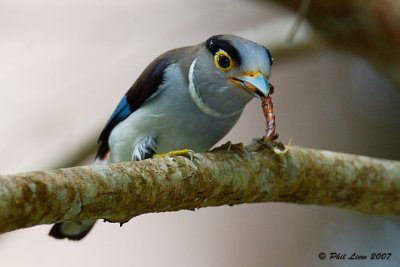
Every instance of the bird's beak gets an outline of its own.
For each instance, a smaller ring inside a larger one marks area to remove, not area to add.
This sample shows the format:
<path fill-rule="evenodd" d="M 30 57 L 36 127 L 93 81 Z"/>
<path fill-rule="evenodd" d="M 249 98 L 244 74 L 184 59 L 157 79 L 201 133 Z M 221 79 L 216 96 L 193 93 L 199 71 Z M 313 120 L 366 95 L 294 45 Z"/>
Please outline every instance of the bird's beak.
<path fill-rule="evenodd" d="M 258 72 L 254 73 L 248 74 L 238 77 L 232 77 L 228 78 L 231 82 L 243 89 L 250 94 L 260 100 L 261 100 L 262 97 L 266 97 L 270 92 L 270 88 L 269 83 L 267 79 L 262 73 Z"/>

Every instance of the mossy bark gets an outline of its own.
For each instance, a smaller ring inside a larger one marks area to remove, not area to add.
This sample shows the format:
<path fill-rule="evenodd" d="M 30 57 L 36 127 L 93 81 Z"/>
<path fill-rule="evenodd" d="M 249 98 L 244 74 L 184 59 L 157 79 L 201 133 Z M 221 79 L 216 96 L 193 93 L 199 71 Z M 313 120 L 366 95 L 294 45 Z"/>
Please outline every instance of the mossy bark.
<path fill-rule="evenodd" d="M 276 148 L 276 143 L 267 143 L 257 141 L 243 149 L 236 145 L 227 145 L 208 153 L 196 154 L 193 160 L 181 157 L 154 159 L 136 162 L 118 163 L 106 165 L 95 165 L 0 176 L 0 233 L 41 224 L 49 224 L 62 221 L 73 221 L 89 219 L 103 219 L 115 222 L 125 222 L 133 217 L 144 213 L 196 209 L 201 207 L 277 201 L 335 206 L 372 214 L 400 215 L 400 162 L 376 159 L 360 156 L 294 147 L 289 147 L 285 153 Z"/>

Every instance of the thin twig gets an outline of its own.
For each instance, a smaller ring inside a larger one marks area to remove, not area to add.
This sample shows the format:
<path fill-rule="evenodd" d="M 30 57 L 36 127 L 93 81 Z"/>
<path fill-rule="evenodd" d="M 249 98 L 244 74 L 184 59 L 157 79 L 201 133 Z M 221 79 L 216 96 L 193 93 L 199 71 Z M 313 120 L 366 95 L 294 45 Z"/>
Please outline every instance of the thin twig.
<path fill-rule="evenodd" d="M 305 17 L 310 4 L 310 1 L 312 0 L 302 0 L 301 3 L 296 19 L 292 26 L 290 30 L 287 38 L 287 42 L 292 42 L 302 23 Z"/>

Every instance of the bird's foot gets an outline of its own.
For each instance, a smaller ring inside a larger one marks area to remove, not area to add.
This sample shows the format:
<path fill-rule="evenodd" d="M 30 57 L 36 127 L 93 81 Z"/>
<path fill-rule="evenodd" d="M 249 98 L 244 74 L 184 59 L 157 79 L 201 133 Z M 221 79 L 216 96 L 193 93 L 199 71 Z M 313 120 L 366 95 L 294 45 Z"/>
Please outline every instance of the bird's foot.
<path fill-rule="evenodd" d="M 222 145 L 211 150 L 212 151 L 224 150 L 237 152 L 241 153 L 242 152 L 246 152 L 245 148 L 243 144 L 244 143 L 237 143 L 235 144 L 230 141 L 228 141 L 228 142 Z"/>
<path fill-rule="evenodd" d="M 182 149 L 184 150 L 176 150 L 161 154 L 155 154 L 154 153 L 153 158 L 163 158 L 170 157 L 183 156 L 189 158 L 192 162 L 194 158 L 195 160 L 195 152 L 191 150 L 187 149 Z"/>

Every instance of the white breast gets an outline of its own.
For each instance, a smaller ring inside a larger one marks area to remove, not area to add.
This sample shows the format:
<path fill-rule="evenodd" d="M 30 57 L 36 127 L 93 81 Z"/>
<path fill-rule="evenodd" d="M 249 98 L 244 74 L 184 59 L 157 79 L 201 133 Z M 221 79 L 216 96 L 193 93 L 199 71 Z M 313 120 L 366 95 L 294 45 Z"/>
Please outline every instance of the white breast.
<path fill-rule="evenodd" d="M 166 69 L 165 77 L 165 81 L 154 95 L 145 102 L 142 106 L 114 128 L 109 138 L 109 144 L 111 153 L 110 158 L 110 162 L 130 161 L 134 150 L 138 140 L 148 136 L 154 136 L 156 140 L 156 153 L 164 153 L 172 150 L 183 149 L 189 149 L 199 152 L 207 151 L 217 142 L 229 132 L 240 116 L 240 114 L 226 117 L 216 117 L 204 113 L 195 103 L 189 93 L 188 86 L 180 69 L 175 63 Z"/>

